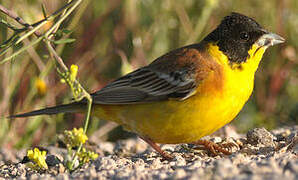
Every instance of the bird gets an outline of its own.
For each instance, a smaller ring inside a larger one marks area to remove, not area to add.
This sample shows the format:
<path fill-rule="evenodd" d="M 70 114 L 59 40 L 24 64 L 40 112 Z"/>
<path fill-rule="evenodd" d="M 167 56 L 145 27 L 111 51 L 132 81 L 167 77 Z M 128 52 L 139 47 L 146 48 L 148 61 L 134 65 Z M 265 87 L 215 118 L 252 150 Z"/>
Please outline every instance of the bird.
<path fill-rule="evenodd" d="M 216 28 L 198 43 L 185 46 L 171 51 L 159 57 L 146 66 L 140 68 L 113 81 L 101 89 L 91 94 L 92 100 L 92 115 L 105 120 L 115 122 L 122 126 L 128 131 L 135 133 L 166 159 L 173 159 L 172 155 L 160 148 L 159 144 L 174 144 L 189 143 L 197 145 L 203 145 L 214 154 L 231 154 L 225 148 L 213 142 L 200 139 L 211 134 L 233 120 L 247 102 L 253 91 L 255 73 L 266 49 L 271 46 L 285 42 L 284 38 L 263 28 L 257 21 L 235 11 L 224 17 Z M 88 102 L 84 99 L 78 102 L 73 102 L 20 114 L 9 116 L 13 118 L 26 117 L 46 114 L 48 115 L 60 113 L 83 113 Z"/>

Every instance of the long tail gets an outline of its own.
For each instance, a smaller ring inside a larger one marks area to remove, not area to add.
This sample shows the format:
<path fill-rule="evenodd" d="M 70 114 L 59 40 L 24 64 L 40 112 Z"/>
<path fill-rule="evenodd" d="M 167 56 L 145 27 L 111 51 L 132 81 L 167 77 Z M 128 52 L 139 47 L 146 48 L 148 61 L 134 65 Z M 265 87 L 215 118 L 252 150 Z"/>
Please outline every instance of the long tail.
<path fill-rule="evenodd" d="M 73 103 L 60 105 L 46 108 L 29 112 L 21 114 L 12 115 L 7 118 L 15 118 L 26 117 L 40 115 L 48 115 L 62 113 L 68 113 L 81 112 L 84 108 L 85 105 L 83 103 L 79 102 L 75 102 Z"/>

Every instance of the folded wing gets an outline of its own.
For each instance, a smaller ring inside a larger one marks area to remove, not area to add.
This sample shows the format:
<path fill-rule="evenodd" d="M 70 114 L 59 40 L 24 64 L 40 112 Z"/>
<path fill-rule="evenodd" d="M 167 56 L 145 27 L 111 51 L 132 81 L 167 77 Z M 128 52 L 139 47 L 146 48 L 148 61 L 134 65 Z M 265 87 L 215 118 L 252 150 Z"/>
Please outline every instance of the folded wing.
<path fill-rule="evenodd" d="M 173 98 L 182 100 L 186 98 L 195 91 L 196 85 L 194 79 L 188 77 L 187 72 L 179 71 L 174 71 L 168 74 L 160 72 L 156 72 L 147 67 L 144 67 L 125 76 L 109 84 L 101 90 L 96 92 L 92 94 L 94 104 L 124 104 L 141 103 L 166 100 L 166 99 Z"/>
<path fill-rule="evenodd" d="M 166 100 L 168 99 L 183 100 L 189 97 L 195 93 L 200 81 L 207 77 L 210 69 L 206 65 L 209 63 L 202 63 L 207 61 L 202 54 L 202 47 L 198 44 L 177 49 L 157 59 L 149 65 L 128 74 L 116 80 L 100 90 L 92 94 L 94 104 L 132 104 Z"/>

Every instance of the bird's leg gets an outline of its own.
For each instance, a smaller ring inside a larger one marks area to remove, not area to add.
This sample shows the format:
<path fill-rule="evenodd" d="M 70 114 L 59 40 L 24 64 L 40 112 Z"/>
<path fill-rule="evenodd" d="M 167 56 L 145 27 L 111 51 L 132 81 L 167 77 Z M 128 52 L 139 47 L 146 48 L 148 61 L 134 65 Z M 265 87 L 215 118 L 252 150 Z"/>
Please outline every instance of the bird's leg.
<path fill-rule="evenodd" d="M 224 146 L 222 146 L 213 142 L 206 140 L 199 140 L 192 143 L 193 144 L 198 145 L 202 145 L 210 152 L 214 155 L 218 155 L 220 152 L 226 155 L 231 155 L 232 153 L 224 148 Z"/>
<path fill-rule="evenodd" d="M 160 146 L 159 146 L 149 138 L 145 137 L 139 137 L 142 139 L 147 143 L 155 150 L 164 158 L 167 160 L 172 160 L 174 157 L 161 149 Z"/>

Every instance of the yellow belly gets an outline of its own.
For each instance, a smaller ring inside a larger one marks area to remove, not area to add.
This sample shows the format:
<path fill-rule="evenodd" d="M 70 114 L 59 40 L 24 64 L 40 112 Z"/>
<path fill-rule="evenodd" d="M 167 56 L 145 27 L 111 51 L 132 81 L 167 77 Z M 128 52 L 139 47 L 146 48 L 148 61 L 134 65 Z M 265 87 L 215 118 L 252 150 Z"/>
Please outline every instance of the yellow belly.
<path fill-rule="evenodd" d="M 134 132 L 142 136 L 150 137 L 154 142 L 161 143 L 188 143 L 199 139 L 204 136 L 212 133 L 231 121 L 240 111 L 252 92 L 253 84 L 253 80 L 249 83 L 247 81 L 239 81 L 238 85 L 234 82 L 230 86 L 227 81 L 224 90 L 220 92 L 211 91 L 203 94 L 199 93 L 183 101 L 173 100 L 153 103 L 132 105 L 99 105 L 95 106 L 95 115 L 107 120 L 114 121 L 123 125 L 129 130 Z"/>
<path fill-rule="evenodd" d="M 218 75 L 214 73 L 204 80 L 194 95 L 182 101 L 176 100 L 172 100 L 143 104 L 121 105 L 95 105 L 94 110 L 94 115 L 106 120 L 116 122 L 122 125 L 127 129 L 140 135 L 151 138 L 154 142 L 167 144 L 186 143 L 192 142 L 212 133 L 226 124 L 233 120 L 240 111 L 252 93 L 254 81 L 254 74 L 260 59 L 264 51 L 263 50 L 254 55 L 259 57 L 250 63 L 256 63 L 255 68 L 251 65 L 236 70 L 231 68 L 226 62 L 222 62 L 223 72 L 223 86 L 219 89 L 213 88 L 213 84 Z M 222 57 L 218 59 L 224 59 Z"/>

